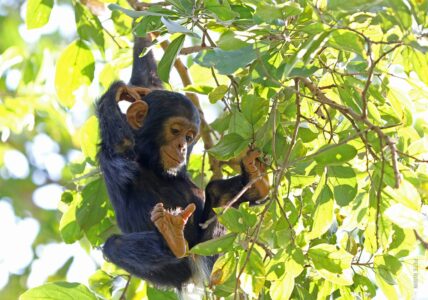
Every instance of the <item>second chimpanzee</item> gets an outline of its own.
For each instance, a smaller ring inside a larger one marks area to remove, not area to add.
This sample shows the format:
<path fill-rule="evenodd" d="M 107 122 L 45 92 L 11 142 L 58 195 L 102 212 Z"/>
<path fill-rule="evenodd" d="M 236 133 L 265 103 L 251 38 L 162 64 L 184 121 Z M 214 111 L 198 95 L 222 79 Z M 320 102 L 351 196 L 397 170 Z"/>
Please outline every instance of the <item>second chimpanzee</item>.
<path fill-rule="evenodd" d="M 223 205 L 233 198 L 249 181 L 258 177 L 263 171 L 257 160 L 259 153 L 250 151 L 243 160 L 241 175 L 225 180 L 217 180 L 209 183 L 204 194 L 189 178 L 186 168 L 187 159 L 199 131 L 200 119 L 198 110 L 188 98 L 178 93 L 161 90 L 162 85 L 156 74 L 156 65 L 151 51 L 140 59 L 139 55 L 150 41 L 146 39 L 137 38 L 134 47 L 134 60 L 132 77 L 129 85 L 122 82 L 113 83 L 109 89 L 96 104 L 102 140 L 98 155 L 101 168 L 122 234 L 111 236 L 104 245 L 103 252 L 107 259 L 133 274 L 157 285 L 179 288 L 195 276 L 194 258 L 186 255 L 189 248 L 218 234 L 214 229 L 218 224 L 212 223 L 205 231 L 199 225 L 215 215 L 212 208 Z M 239 200 L 236 205 L 244 201 L 253 202 L 267 196 L 269 186 L 266 175 L 256 182 Z M 118 103 L 121 99 L 132 102 L 125 115 L 121 113 Z M 209 270 L 213 263 L 207 261 Z"/>

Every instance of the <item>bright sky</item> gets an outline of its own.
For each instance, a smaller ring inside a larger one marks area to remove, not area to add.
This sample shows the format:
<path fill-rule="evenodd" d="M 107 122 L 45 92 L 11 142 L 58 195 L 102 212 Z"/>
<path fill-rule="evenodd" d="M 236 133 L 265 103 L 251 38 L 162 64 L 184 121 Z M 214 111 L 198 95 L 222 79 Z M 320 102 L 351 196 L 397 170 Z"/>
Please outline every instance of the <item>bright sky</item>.
<path fill-rule="evenodd" d="M 6 285 L 10 274 L 21 274 L 34 258 L 31 246 L 39 231 L 40 226 L 37 220 L 29 217 L 23 219 L 16 217 L 9 199 L 0 199 L 0 240 L 4 241 L 0 248 L 0 290 Z M 36 258 L 32 265 L 30 275 L 27 282 L 28 287 L 34 287 L 44 283 L 48 276 L 54 274 L 71 257 L 75 257 L 67 275 L 67 281 L 87 283 L 88 278 L 94 273 L 98 265 L 103 263 L 102 255 L 99 250 L 93 250 L 88 255 L 78 243 L 71 245 L 51 243 L 36 247 Z M 48 179 L 54 181 L 60 179 L 62 170 L 66 163 L 63 156 L 59 154 L 59 145 L 48 136 L 44 134 L 40 134 L 26 144 L 26 151 L 32 164 L 45 171 L 37 171 L 32 174 L 32 181 L 39 186 L 33 193 L 33 202 L 39 207 L 49 210 L 56 210 L 63 189 L 60 185 L 52 183 L 45 184 Z M 70 37 L 75 35 L 76 29 L 73 10 L 69 6 L 55 5 L 53 9 L 49 23 L 42 28 L 29 31 L 24 25 L 20 25 L 19 32 L 25 41 L 29 44 L 37 42 L 42 36 L 59 30 L 62 35 Z M 24 154 L 15 150 L 5 152 L 5 167 L 1 174 L 16 178 L 26 178 L 29 173 L 29 162 Z M 87 117 L 87 109 L 79 102 L 71 111 L 72 122 L 79 127 Z M 14 88 L 22 75 L 18 72 L 9 72 L 6 82 L 10 88 Z M 69 155 L 70 160 L 77 156 L 74 152 Z M 24 19 L 25 13 L 25 6 L 20 14 Z M 8 0 L 0 0 L 0 5 Z"/>

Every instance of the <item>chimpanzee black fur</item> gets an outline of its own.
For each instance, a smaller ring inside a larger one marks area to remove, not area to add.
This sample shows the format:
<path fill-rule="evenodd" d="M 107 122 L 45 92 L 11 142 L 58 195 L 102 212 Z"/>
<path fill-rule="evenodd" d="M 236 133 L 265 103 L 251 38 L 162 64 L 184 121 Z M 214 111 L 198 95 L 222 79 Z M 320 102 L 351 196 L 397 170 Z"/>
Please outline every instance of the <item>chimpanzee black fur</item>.
<path fill-rule="evenodd" d="M 244 169 L 242 175 L 225 180 L 212 181 L 206 188 L 206 202 L 203 192 L 192 182 L 187 173 L 185 164 L 175 175 L 164 173 L 158 149 L 163 144 L 162 127 L 167 118 L 178 116 L 184 117 L 192 122 L 199 128 L 200 120 L 198 110 L 188 98 L 178 93 L 160 90 L 155 90 L 142 98 L 150 107 L 142 128 L 136 130 L 132 129 L 118 107 L 116 100 L 116 91 L 125 83 L 117 82 L 111 85 L 109 89 L 96 104 L 102 140 L 98 155 L 100 165 L 122 234 L 111 236 L 103 246 L 103 254 L 110 261 L 131 273 L 150 282 L 161 286 L 174 287 L 179 289 L 195 275 L 192 257 L 177 258 L 173 255 L 162 236 L 154 225 L 150 218 L 151 212 L 157 203 L 162 202 L 165 208 L 173 210 L 179 207 L 183 208 L 193 202 L 196 206 L 196 210 L 185 226 L 184 235 L 190 248 L 198 243 L 213 238 L 215 222 L 210 225 L 208 229 L 204 230 L 198 225 L 214 215 L 212 208 L 224 204 L 225 199 L 230 199 L 249 182 L 248 176 Z M 146 39 L 136 38 L 134 49 L 134 60 L 131 84 L 158 89 L 162 86 L 156 74 L 156 65 L 151 52 L 140 59 L 139 54 L 149 44 Z M 259 200 L 245 193 L 238 202 Z M 209 270 L 211 268 L 214 258 L 205 260 Z M 190 152 L 193 145 L 188 145 Z"/>

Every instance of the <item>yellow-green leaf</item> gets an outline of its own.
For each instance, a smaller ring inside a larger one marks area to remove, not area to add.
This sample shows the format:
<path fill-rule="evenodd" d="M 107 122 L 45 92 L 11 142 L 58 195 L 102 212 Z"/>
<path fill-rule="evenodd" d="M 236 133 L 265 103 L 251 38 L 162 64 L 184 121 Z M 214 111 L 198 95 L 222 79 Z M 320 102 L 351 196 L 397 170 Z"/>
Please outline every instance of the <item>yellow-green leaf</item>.
<path fill-rule="evenodd" d="M 38 28 L 44 26 L 48 22 L 54 2 L 53 0 L 28 0 L 27 4 L 26 15 L 26 24 L 28 29 L 33 29 Z"/>
<path fill-rule="evenodd" d="M 76 40 L 65 49 L 58 60 L 55 77 L 55 85 L 58 97 L 61 104 L 67 107 L 71 107 L 74 103 L 75 97 L 73 94 L 81 85 L 88 85 L 91 83 L 94 76 L 95 63 L 93 55 L 89 47 L 81 40 Z"/>

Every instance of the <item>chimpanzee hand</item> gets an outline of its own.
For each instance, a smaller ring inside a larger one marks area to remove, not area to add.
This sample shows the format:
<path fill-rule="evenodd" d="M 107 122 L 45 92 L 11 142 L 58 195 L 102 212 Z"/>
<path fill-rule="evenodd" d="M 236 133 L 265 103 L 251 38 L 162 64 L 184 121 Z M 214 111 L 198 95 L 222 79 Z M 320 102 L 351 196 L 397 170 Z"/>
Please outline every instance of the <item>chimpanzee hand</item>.
<path fill-rule="evenodd" d="M 265 167 L 262 162 L 257 159 L 261 156 L 261 152 L 253 150 L 251 150 L 247 152 L 247 155 L 243 158 L 242 162 L 245 170 L 248 174 L 250 181 L 260 177 L 252 186 L 252 192 L 257 194 L 253 197 L 260 199 L 264 198 L 268 195 L 270 186 L 269 185 L 269 181 L 266 171 Z M 260 176 L 263 174 L 262 178 Z"/>
<path fill-rule="evenodd" d="M 177 214 L 173 214 L 165 209 L 162 202 L 156 205 L 151 213 L 151 220 L 155 225 L 164 238 L 170 249 L 177 258 L 185 257 L 187 250 L 187 242 L 184 236 L 184 227 L 188 220 L 191 215 L 192 215 L 196 208 L 195 204 L 191 203 L 182 211 Z"/>
<path fill-rule="evenodd" d="M 139 87 L 135 86 L 131 86 L 124 84 L 120 87 L 119 87 L 116 93 L 116 101 L 118 102 L 123 100 L 131 102 L 134 102 L 139 100 L 146 95 L 151 92 L 151 90 L 147 88 Z"/>

